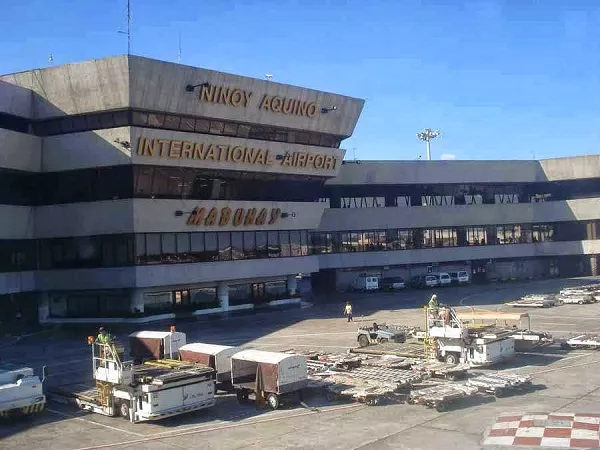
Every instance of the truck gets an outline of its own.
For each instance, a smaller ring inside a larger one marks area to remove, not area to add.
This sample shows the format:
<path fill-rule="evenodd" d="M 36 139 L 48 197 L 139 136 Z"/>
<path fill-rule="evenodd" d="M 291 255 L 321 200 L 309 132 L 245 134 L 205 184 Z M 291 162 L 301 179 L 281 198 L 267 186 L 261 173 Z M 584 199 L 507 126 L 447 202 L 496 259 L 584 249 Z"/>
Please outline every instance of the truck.
<path fill-rule="evenodd" d="M 388 342 L 404 343 L 406 339 L 409 330 L 396 327 L 389 327 L 385 324 L 380 324 L 374 323 L 373 326 L 365 327 L 359 327 L 357 335 L 357 341 L 360 347 L 365 347 L 371 344 L 378 344 Z"/>
<path fill-rule="evenodd" d="M 360 276 L 354 279 L 352 285 L 352 290 L 357 291 L 367 292 L 371 292 L 379 290 L 379 278 L 376 276 L 372 276 L 366 275 L 368 276 Z"/>
<path fill-rule="evenodd" d="M 514 330 L 500 329 L 493 327 L 466 327 L 453 308 L 445 305 L 434 307 L 425 306 L 426 326 L 424 340 L 426 358 L 442 360 L 452 364 L 464 362 L 473 367 L 492 365 L 511 358 L 516 355 L 515 347 Z"/>
<path fill-rule="evenodd" d="M 131 361 L 123 361 L 120 346 L 115 342 L 101 343 L 90 337 L 88 341 L 91 347 L 92 359 L 92 382 L 80 384 L 76 383 L 54 387 L 48 390 L 48 396 L 55 401 L 74 404 L 82 409 L 107 416 L 120 416 L 134 423 L 158 420 L 210 407 L 215 404 L 215 389 L 214 370 L 206 366 L 173 360 L 163 360 L 147 361 L 140 365 L 136 365 Z"/>
<path fill-rule="evenodd" d="M 35 374 L 33 368 L 7 363 L 0 363 L 0 417 L 9 417 L 23 415 L 29 415 L 41 412 L 44 408 L 46 403 L 46 398 L 43 392 L 43 379 L 46 373 L 46 369 L 44 367 L 42 380 Z"/>

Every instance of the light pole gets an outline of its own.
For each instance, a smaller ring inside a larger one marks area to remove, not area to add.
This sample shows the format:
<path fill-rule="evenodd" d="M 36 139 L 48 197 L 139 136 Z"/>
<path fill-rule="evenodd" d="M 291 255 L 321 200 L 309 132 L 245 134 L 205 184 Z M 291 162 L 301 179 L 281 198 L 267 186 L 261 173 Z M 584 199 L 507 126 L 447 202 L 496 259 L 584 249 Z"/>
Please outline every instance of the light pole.
<path fill-rule="evenodd" d="M 425 141 L 426 145 L 426 154 L 427 160 L 431 160 L 430 142 L 431 140 L 440 136 L 440 130 L 432 130 L 427 128 L 422 131 L 416 135 L 420 140 Z"/>

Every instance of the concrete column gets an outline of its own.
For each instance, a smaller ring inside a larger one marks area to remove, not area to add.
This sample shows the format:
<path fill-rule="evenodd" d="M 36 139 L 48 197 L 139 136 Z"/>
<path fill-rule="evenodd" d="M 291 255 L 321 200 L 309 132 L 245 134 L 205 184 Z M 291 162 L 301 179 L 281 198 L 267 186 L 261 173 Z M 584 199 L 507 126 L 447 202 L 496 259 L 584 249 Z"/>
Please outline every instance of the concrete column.
<path fill-rule="evenodd" d="M 141 289 L 133 289 L 131 293 L 130 300 L 130 313 L 144 313 L 144 291 Z"/>
<path fill-rule="evenodd" d="M 229 309 L 228 284 L 221 282 L 217 284 L 217 296 L 221 307 L 223 312 L 227 312 Z"/>
<path fill-rule="evenodd" d="M 290 295 L 294 295 L 298 292 L 296 275 L 288 275 L 287 278 L 287 285 L 288 291 Z"/>
<path fill-rule="evenodd" d="M 38 319 L 40 323 L 45 323 L 50 316 L 50 302 L 48 293 L 43 292 L 39 294 L 38 301 Z"/>
<path fill-rule="evenodd" d="M 592 276 L 596 276 L 600 273 L 598 260 L 600 256 L 592 255 L 590 258 L 590 264 L 591 274 Z"/>

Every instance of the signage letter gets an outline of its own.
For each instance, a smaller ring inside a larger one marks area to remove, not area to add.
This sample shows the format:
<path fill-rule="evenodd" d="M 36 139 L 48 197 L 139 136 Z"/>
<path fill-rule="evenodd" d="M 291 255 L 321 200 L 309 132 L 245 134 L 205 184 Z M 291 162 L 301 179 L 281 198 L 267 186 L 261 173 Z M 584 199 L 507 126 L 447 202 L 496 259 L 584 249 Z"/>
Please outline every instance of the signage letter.
<path fill-rule="evenodd" d="M 219 221 L 219 226 L 224 226 L 228 225 L 229 222 L 232 214 L 232 210 L 228 207 L 225 207 L 221 209 L 221 213 Z"/>
<path fill-rule="evenodd" d="M 206 227 L 207 226 L 213 226 L 216 224 L 218 212 L 216 207 L 213 207 L 209 212 L 204 223 Z"/>

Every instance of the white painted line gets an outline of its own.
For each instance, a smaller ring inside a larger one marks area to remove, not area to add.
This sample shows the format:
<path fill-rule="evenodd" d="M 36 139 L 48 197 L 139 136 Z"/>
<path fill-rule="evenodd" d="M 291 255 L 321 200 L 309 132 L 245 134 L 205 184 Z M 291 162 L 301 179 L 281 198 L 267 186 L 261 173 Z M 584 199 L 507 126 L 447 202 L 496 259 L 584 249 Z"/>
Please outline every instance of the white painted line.
<path fill-rule="evenodd" d="M 348 345 L 328 346 L 317 344 L 291 344 L 287 346 L 281 343 L 263 343 L 259 341 L 252 344 L 257 347 L 266 346 L 295 347 L 303 347 L 321 349 L 321 348 L 342 349 L 348 349 Z"/>
<path fill-rule="evenodd" d="M 146 435 L 134 432 L 115 427 L 89 420 L 69 414 L 58 411 L 51 409 L 46 408 L 45 410 L 53 414 L 59 415 L 68 419 L 69 420 L 74 420 L 81 421 L 116 431 L 132 435 L 138 437 L 142 437 Z"/>
<path fill-rule="evenodd" d="M 574 323 L 555 322 L 544 322 L 536 321 L 536 324 L 553 325 L 560 325 L 571 326 L 569 325 L 575 326 L 579 324 Z"/>
<path fill-rule="evenodd" d="M 357 333 L 356 329 L 355 331 L 341 332 L 326 332 L 320 333 L 302 334 L 282 335 L 266 336 L 259 339 L 277 339 L 293 337 L 308 337 L 319 336 L 334 335 L 338 335 L 355 334 Z"/>
<path fill-rule="evenodd" d="M 593 361 L 587 362 L 558 367 L 550 369 L 542 370 L 537 372 L 533 372 L 532 375 L 536 375 L 546 373 L 552 372 L 565 369 L 590 365 L 600 363 L 600 360 L 595 360 Z"/>

